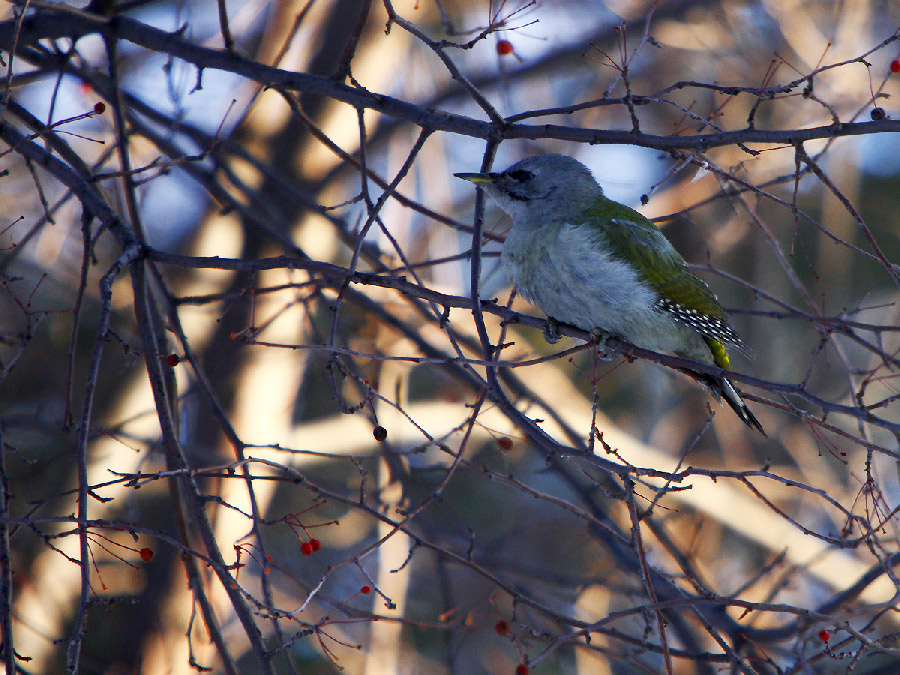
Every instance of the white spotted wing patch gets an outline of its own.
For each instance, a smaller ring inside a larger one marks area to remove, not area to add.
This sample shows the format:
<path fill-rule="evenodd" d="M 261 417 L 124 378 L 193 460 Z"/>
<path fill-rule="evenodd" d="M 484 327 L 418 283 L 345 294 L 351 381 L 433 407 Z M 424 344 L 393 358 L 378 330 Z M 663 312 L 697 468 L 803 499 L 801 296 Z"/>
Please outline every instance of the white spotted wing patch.
<path fill-rule="evenodd" d="M 749 356 L 750 351 L 737 334 L 723 319 L 707 315 L 697 310 L 665 298 L 660 298 L 657 302 L 658 309 L 665 311 L 703 335 L 735 347 L 742 353 Z"/>

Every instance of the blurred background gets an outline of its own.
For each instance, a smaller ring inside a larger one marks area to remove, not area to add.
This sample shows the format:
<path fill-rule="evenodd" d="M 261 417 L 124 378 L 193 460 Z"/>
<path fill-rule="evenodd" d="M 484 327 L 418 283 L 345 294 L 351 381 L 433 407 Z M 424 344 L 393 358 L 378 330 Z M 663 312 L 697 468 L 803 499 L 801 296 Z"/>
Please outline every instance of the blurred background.
<path fill-rule="evenodd" d="M 21 2 L 6 4 L 0 29 L 4 79 L 0 159 L 0 507 L 0 614 L 5 666 L 26 672 L 179 673 L 183 672 L 380 673 L 888 672 L 897 667 L 898 443 L 897 387 L 900 175 L 900 9 L 892 2 L 587 1 L 305 0 L 298 2 L 113 0 L 84 7 Z M 541 318 L 537 308 L 511 296 L 497 257 L 510 221 L 453 172 L 499 169 L 540 151 L 568 153 L 588 165 L 607 194 L 652 218 L 717 294 L 754 357 L 734 357 L 733 368 L 757 381 L 740 385 L 769 438 L 753 432 L 690 379 L 649 359 L 602 361 L 577 340 L 546 344 L 539 322 L 507 321 L 516 312 Z M 481 297 L 498 299 L 482 318 L 490 344 L 508 344 L 491 367 L 470 304 L 475 219 L 483 218 Z M 829 128 L 809 137 L 749 133 Z M 121 258 L 129 240 L 142 247 L 137 262 Z"/>

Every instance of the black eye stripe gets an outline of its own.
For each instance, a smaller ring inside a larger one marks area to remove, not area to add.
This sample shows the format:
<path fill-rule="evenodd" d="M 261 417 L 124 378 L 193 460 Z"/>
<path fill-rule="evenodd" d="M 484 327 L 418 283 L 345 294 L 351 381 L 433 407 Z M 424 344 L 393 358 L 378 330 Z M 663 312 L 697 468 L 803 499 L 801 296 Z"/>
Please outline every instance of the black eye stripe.
<path fill-rule="evenodd" d="M 534 178 L 534 174 L 529 171 L 520 169 L 511 171 L 508 174 L 509 177 L 519 182 L 525 182 L 530 180 Z"/>

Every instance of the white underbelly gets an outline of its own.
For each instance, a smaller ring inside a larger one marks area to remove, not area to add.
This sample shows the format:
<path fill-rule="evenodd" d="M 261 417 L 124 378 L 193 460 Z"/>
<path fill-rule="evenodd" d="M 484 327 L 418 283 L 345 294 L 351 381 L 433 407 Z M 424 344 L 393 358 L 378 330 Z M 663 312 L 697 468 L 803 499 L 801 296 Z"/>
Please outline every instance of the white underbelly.
<path fill-rule="evenodd" d="M 571 237 L 572 231 L 580 228 L 566 228 L 565 238 L 551 232 L 529 233 L 528 240 L 514 229 L 507 238 L 501 258 L 510 280 L 519 294 L 535 304 L 546 314 L 561 322 L 568 323 L 588 331 L 599 329 L 622 338 L 638 346 L 656 351 L 674 351 L 707 361 L 711 356 L 708 348 L 697 333 L 667 313 L 655 308 L 658 295 L 641 280 L 630 266 L 613 258 L 597 246 L 584 246 L 577 236 Z"/>

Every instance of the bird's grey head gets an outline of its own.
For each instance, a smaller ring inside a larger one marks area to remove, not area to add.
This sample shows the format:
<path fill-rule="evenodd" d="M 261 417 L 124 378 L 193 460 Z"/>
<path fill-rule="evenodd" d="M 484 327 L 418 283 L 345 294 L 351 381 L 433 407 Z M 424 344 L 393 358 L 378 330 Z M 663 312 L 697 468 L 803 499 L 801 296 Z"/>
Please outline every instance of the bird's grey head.
<path fill-rule="evenodd" d="M 587 207 L 603 193 L 587 167 L 571 157 L 558 154 L 544 154 L 523 159 L 500 173 L 476 174 L 455 174 L 460 177 L 478 184 L 516 221 L 523 217 L 531 219 L 544 217 L 548 215 L 564 215 Z"/>

